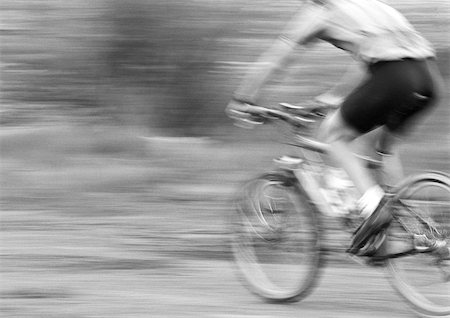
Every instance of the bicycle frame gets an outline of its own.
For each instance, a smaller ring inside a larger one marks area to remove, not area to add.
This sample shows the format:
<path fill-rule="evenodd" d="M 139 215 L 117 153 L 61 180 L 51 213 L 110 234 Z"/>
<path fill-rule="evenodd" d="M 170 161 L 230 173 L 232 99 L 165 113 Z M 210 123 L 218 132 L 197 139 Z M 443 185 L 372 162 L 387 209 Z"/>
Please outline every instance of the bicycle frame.
<path fill-rule="evenodd" d="M 314 138 L 306 137 L 295 133 L 293 142 L 286 143 L 295 147 L 301 148 L 303 152 L 303 158 L 292 157 L 284 156 L 275 160 L 277 166 L 292 173 L 319 212 L 324 215 L 329 215 L 329 211 L 333 209 L 321 190 L 320 178 L 323 171 L 323 167 L 327 166 L 322 158 L 328 154 L 330 147 L 328 144 L 321 142 Z M 372 258 L 372 262 L 384 261 L 391 258 L 397 258 L 422 253 L 432 253 L 433 249 L 418 250 L 414 248 L 401 252 L 388 254 Z M 373 169 L 376 172 L 384 167 L 383 161 L 374 159 L 370 157 L 357 154 L 355 154 L 369 169 Z M 306 151 L 316 155 L 316 160 L 309 160 Z M 427 220 L 419 218 L 423 224 L 429 225 Z M 394 196 L 394 193 L 387 192 L 387 195 Z M 402 202 L 398 202 L 407 208 L 408 206 Z"/>
<path fill-rule="evenodd" d="M 316 154 L 320 163 L 316 163 L 306 159 L 307 155 L 303 153 L 303 159 L 288 157 L 283 157 L 275 160 L 278 166 L 284 169 L 292 171 L 298 181 L 321 213 L 326 215 L 331 208 L 329 203 L 320 190 L 321 188 L 319 179 L 323 170 L 321 166 L 326 165 L 321 157 L 328 153 L 330 146 L 315 139 L 299 135 L 294 135 L 294 142 L 287 143 L 288 144 Z M 362 160 L 369 169 L 379 169 L 383 167 L 383 162 L 366 156 L 355 154 L 358 158 Z"/>
<path fill-rule="evenodd" d="M 318 180 L 320 171 L 320 168 L 300 158 L 293 158 L 285 165 L 283 165 L 283 159 L 275 160 L 279 167 L 291 171 L 314 205 L 321 214 L 328 215 L 328 211 L 332 208 L 328 201 L 320 191 L 321 187 Z M 418 250 L 414 247 L 401 252 L 394 253 L 390 253 L 383 255 L 375 256 L 370 259 L 370 263 L 376 264 L 390 259 L 404 257 L 419 254 L 431 253 L 435 250 L 432 248 L 422 250 Z M 382 163 L 369 158 L 365 158 L 367 165 L 377 169 L 382 166 Z M 309 140 L 310 145 L 322 147 L 317 141 Z M 429 225 L 428 221 L 418 216 L 418 218 L 424 225 Z M 322 153 L 320 149 L 310 146 L 308 150 L 311 150 Z M 409 209 L 407 205 L 400 201 L 399 203 L 404 207 Z M 289 157 L 285 157 L 284 160 L 288 160 Z M 395 196 L 392 192 L 389 196 Z M 396 219 L 401 223 L 401 220 Z"/>

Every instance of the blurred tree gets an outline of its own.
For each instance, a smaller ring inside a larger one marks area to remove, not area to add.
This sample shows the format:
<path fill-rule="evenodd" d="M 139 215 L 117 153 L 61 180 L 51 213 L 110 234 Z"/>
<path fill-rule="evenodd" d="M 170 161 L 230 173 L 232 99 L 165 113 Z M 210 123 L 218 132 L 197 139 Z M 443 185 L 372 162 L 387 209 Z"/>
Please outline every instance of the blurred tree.
<path fill-rule="evenodd" d="M 163 130 L 163 134 L 184 135 L 208 134 L 218 126 L 229 123 L 223 112 L 223 108 L 241 76 L 260 52 L 273 40 L 299 3 L 295 0 L 272 1 L 266 0 L 239 1 L 229 0 L 204 0 L 194 1 L 172 0 L 87 0 L 65 1 L 43 0 L 3 0 L 0 4 L 1 78 L 2 122 L 16 123 L 24 121 L 60 120 L 64 118 L 77 118 L 81 120 L 112 117 L 129 126 Z M 329 76 L 336 71 L 336 51 L 328 52 L 321 47 L 306 57 L 306 63 L 294 68 L 288 83 L 275 82 L 270 91 L 276 100 L 279 92 L 298 97 L 299 91 L 313 94 L 334 79 Z M 435 0 L 437 6 L 401 1 L 401 9 L 411 14 L 411 21 L 437 46 L 442 66 L 448 76 L 448 58 L 449 46 L 443 35 L 448 29 L 448 12 L 435 10 L 444 6 L 447 0 Z M 334 63 L 322 63 L 332 56 Z M 427 18 L 433 14 L 433 21 Z M 415 15 L 420 9 L 421 15 Z"/>
<path fill-rule="evenodd" d="M 144 115 L 144 123 L 153 127 L 161 128 L 174 134 L 194 134 L 203 133 L 201 128 L 213 118 L 212 114 L 217 110 L 210 109 L 217 100 L 215 96 L 223 90 L 220 83 L 209 75 L 208 71 L 212 69 L 217 53 L 216 38 L 218 30 L 218 22 L 214 17 L 212 9 L 198 4 L 179 1 L 168 2 L 164 1 L 136 1 L 126 0 L 114 2 L 112 17 L 114 28 L 111 50 L 108 56 L 108 62 L 115 89 L 119 87 L 123 98 L 130 102 L 127 96 L 132 93 L 135 105 L 127 107 L 134 107 L 136 116 L 132 117 L 143 119 L 140 115 Z"/>

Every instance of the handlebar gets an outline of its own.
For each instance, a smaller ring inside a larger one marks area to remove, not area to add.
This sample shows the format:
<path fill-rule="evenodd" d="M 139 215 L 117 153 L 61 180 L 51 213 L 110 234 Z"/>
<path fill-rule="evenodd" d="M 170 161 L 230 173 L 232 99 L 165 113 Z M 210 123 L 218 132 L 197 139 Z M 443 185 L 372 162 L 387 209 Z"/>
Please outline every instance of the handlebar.
<path fill-rule="evenodd" d="M 248 113 L 257 119 L 269 120 L 278 119 L 287 122 L 287 123 L 297 127 L 301 127 L 313 122 L 314 120 L 291 114 L 287 112 L 282 111 L 263 107 L 256 106 L 252 106 Z"/>
<path fill-rule="evenodd" d="M 261 119 L 265 121 L 274 119 L 278 119 L 284 121 L 293 126 L 298 127 L 303 127 L 315 122 L 317 118 L 325 116 L 326 112 L 330 109 L 335 107 L 325 105 L 327 106 L 315 106 L 311 107 L 297 106 L 285 103 L 281 103 L 280 107 L 285 110 L 280 110 L 258 106 L 249 105 L 249 107 L 246 112 L 257 119 L 255 120 Z"/>
<path fill-rule="evenodd" d="M 257 106 L 249 105 L 247 112 L 249 115 L 253 116 L 256 121 L 248 120 L 249 123 L 262 123 L 265 121 L 276 119 L 282 120 L 295 127 L 304 127 L 315 122 L 317 117 L 324 117 L 327 111 L 336 107 L 329 105 L 323 105 L 308 107 L 296 106 L 288 104 L 280 104 L 280 107 L 286 109 L 286 111 Z M 321 153 L 328 153 L 330 148 L 328 144 L 297 134 L 295 137 L 295 141 L 292 145 L 304 148 Z M 366 156 L 354 154 L 355 156 L 364 161 L 369 168 L 378 168 L 383 165 L 382 161 L 377 160 Z M 257 120 L 262 118 L 263 122 Z"/>

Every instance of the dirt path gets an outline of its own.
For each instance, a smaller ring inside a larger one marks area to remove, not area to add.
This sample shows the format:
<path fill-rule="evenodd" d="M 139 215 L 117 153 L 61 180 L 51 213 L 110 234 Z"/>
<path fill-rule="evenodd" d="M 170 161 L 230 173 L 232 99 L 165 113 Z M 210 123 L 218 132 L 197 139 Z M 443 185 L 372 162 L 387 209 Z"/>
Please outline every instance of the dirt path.
<path fill-rule="evenodd" d="M 248 292 L 237 280 L 231 267 L 226 221 L 231 208 L 229 199 L 242 181 L 271 168 L 271 159 L 281 152 L 278 144 L 208 142 L 204 144 L 150 145 L 148 149 L 133 139 L 113 140 L 114 153 L 92 152 L 101 145 L 110 144 L 105 141 L 91 141 L 89 134 L 76 137 L 75 130 L 57 130 L 58 134 L 46 132 L 32 139 L 28 136 L 4 141 L 0 183 L 2 188 L 0 222 L 0 317 L 15 318 L 54 318 L 223 317 L 237 318 L 272 317 L 359 317 L 411 317 L 412 313 L 392 290 L 378 270 L 340 261 L 332 261 L 324 272 L 324 276 L 315 292 L 303 302 L 287 305 L 267 304 Z M 412 171 L 428 166 L 448 171 L 448 151 L 430 142 L 432 157 L 423 152 L 424 147 L 409 147 L 406 159 L 407 169 Z M 327 241 L 329 245 L 336 240 L 337 232 Z"/>
<path fill-rule="evenodd" d="M 234 318 L 261 317 L 410 317 L 411 313 L 390 287 L 379 270 L 349 263 L 333 262 L 326 268 L 318 287 L 311 296 L 302 302 L 288 305 L 267 304 L 248 292 L 237 279 L 227 255 L 210 259 L 181 244 L 161 228 L 162 224 L 155 224 L 157 218 L 148 215 L 120 216 L 104 218 L 93 217 L 75 218 L 42 211 L 2 212 L 1 259 L 0 313 L 2 317 L 54 318 L 123 317 L 131 318 L 144 317 L 230 317 Z"/>

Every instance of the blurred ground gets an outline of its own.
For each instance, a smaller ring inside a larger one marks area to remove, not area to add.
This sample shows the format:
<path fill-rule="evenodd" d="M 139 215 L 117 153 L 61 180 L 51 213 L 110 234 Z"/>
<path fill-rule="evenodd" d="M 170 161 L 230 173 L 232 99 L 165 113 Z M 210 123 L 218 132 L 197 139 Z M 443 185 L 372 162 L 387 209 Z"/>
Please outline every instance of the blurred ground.
<path fill-rule="evenodd" d="M 105 127 L 98 132 L 87 127 L 70 127 L 66 126 L 15 131 L 11 129 L 2 131 L 2 187 L 0 287 L 1 314 L 5 317 L 295 317 L 302 314 L 311 317 L 343 317 L 410 317 L 410 312 L 389 287 L 380 271 L 351 264 L 341 252 L 349 237 L 328 223 L 326 246 L 332 249 L 325 274 L 314 294 L 302 303 L 284 306 L 264 304 L 240 285 L 233 272 L 228 243 L 227 217 L 231 210 L 230 200 L 238 184 L 252 176 L 271 167 L 271 158 L 282 153 L 285 147 L 271 142 L 234 142 L 209 139 L 143 139 Z M 448 169 L 448 152 L 438 145 L 416 142 L 405 147 L 406 167 L 412 173 L 423 168 Z"/>
<path fill-rule="evenodd" d="M 131 317 L 375 317 L 410 317 L 411 313 L 390 288 L 378 270 L 351 264 L 340 252 L 348 237 L 328 221 L 326 245 L 333 251 L 328 256 L 329 263 L 316 291 L 302 303 L 287 305 L 265 304 L 245 290 L 233 274 L 228 243 L 227 215 L 232 212 L 230 201 L 239 184 L 251 177 L 272 168 L 271 159 L 285 152 L 287 148 L 279 143 L 272 127 L 261 127 L 251 132 L 235 129 L 222 113 L 230 93 L 249 64 L 282 25 L 295 1 L 285 1 L 279 5 L 266 1 L 248 3 L 201 0 L 191 6 L 174 1 L 179 10 L 167 15 L 170 7 L 157 0 L 156 22 L 141 32 L 156 25 L 157 35 L 164 38 L 160 23 L 177 31 L 181 26 L 194 25 L 184 41 L 164 41 L 164 47 L 144 63 L 151 73 L 168 75 L 160 86 L 143 93 L 141 85 L 129 85 L 130 79 L 147 78 L 144 73 L 128 73 L 103 82 L 103 43 L 97 41 L 107 28 L 93 33 L 78 15 L 92 22 L 106 15 L 107 1 L 94 2 L 97 9 L 85 10 L 86 1 L 69 3 L 46 1 L 47 6 L 37 7 L 47 15 L 39 15 L 23 1 L 1 3 L 3 10 L 2 39 L 7 39 L 7 49 L 2 49 L 2 85 L 2 110 L 0 184 L 0 317 Z M 450 113 L 448 91 L 444 95 L 438 106 L 400 149 L 407 174 L 429 169 L 450 172 Z M 320 46 L 306 56 L 306 64 L 293 69 L 286 83 L 276 82 L 268 87 L 267 103 L 308 98 L 332 84 L 344 64 L 323 63 L 332 57 L 344 63 L 345 58 L 327 47 Z M 394 1 L 436 46 L 448 89 L 448 3 L 443 0 L 419 3 L 400 0 Z M 189 99 L 188 107 L 201 103 L 208 108 L 195 109 L 189 122 L 192 127 L 200 117 L 199 129 L 170 129 L 177 121 L 167 123 L 164 130 L 150 124 L 175 115 L 172 100 L 165 98 L 177 94 L 178 104 Z M 57 16 L 60 24 L 66 19 L 72 22 L 48 35 L 55 28 L 45 20 Z M 189 77 L 178 77 L 185 68 L 199 71 Z M 17 11 L 32 17 L 28 24 L 16 15 Z M 208 47 L 208 58 L 198 53 L 200 47 Z M 163 117 L 153 116 L 155 110 L 166 109 Z M 185 138 L 183 133 L 205 136 L 200 138 Z M 128 12 L 117 2 L 118 12 Z M 142 106 L 151 113 L 142 117 Z M 38 41 L 45 37 L 53 39 L 47 43 Z M 141 58 L 150 46 L 140 50 Z M 191 94 L 206 92 L 201 98 Z M 133 32 L 126 28 L 124 38 Z M 123 68 L 123 55 L 117 64 Z M 129 64 L 126 72 L 137 67 Z M 183 19 L 164 19 L 169 16 Z"/>

